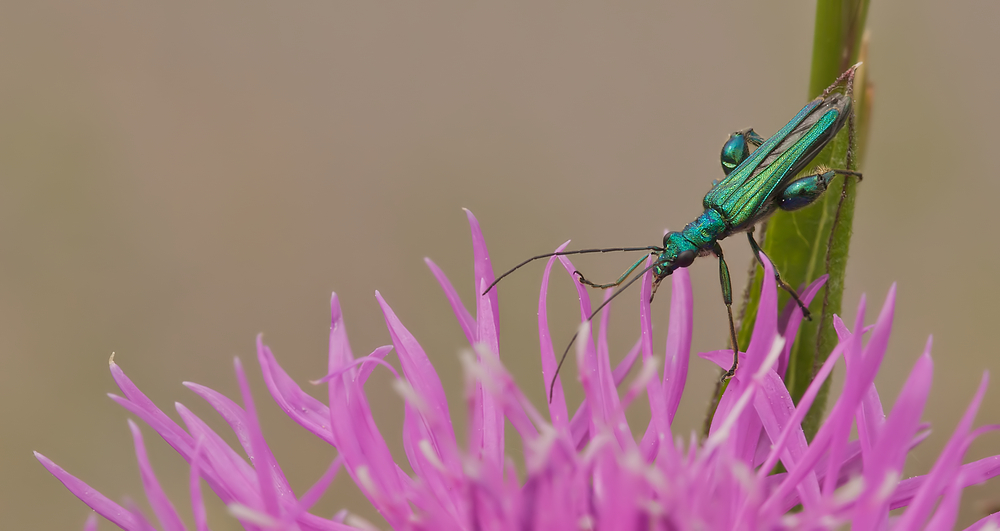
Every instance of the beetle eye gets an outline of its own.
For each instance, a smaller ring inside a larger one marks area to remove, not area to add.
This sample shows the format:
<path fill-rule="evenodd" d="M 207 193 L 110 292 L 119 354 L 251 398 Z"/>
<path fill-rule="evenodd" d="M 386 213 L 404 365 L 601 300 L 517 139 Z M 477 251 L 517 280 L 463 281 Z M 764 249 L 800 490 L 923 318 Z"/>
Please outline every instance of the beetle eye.
<path fill-rule="evenodd" d="M 749 156 L 749 147 L 743 134 L 733 133 L 724 145 L 720 156 L 723 171 L 727 175 Z"/>
<path fill-rule="evenodd" d="M 679 268 L 686 267 L 690 266 L 693 262 L 697 256 L 696 252 L 692 250 L 686 250 L 681 252 L 673 262 L 673 265 Z"/>

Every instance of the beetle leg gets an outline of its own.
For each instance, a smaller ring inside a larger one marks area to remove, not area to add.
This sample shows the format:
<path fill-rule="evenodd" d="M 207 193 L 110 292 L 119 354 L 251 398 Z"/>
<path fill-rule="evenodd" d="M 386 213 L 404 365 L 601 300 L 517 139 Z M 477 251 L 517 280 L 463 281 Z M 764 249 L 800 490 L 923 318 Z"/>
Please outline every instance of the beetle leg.
<path fill-rule="evenodd" d="M 606 284 L 597 284 L 587 279 L 578 271 L 574 271 L 574 275 L 578 277 L 579 282 L 588 286 L 601 289 L 605 289 L 621 285 L 646 259 L 645 255 L 627 269 L 615 282 Z"/>
<path fill-rule="evenodd" d="M 800 209 L 813 203 L 825 192 L 830 182 L 837 174 L 854 176 L 861 180 L 863 174 L 854 171 L 835 169 L 824 169 L 823 173 L 808 175 L 791 182 L 782 190 L 778 199 L 778 205 L 782 210 L 791 211 Z"/>
<path fill-rule="evenodd" d="M 728 267 L 725 261 L 722 249 L 718 242 L 715 242 L 712 251 L 719 259 L 719 266 L 720 282 L 723 296 L 723 300 L 726 306 L 728 314 L 732 348 L 733 352 L 733 366 L 722 376 L 722 381 L 727 381 L 733 377 L 738 366 L 738 354 L 739 350 L 738 343 L 732 311 L 732 286 Z"/>
<path fill-rule="evenodd" d="M 748 128 L 740 132 L 746 139 L 748 143 L 752 145 L 756 148 L 763 144 L 763 142 L 766 140 L 758 134 L 752 128 Z"/>
<path fill-rule="evenodd" d="M 804 319 L 812 321 L 811 314 L 809 310 L 800 298 L 794 289 L 781 279 L 779 272 L 776 266 L 772 263 L 776 282 L 779 286 L 790 294 L 802 311 Z M 753 236 L 753 227 L 746 233 L 755 256 L 763 267 L 763 262 L 761 256 L 763 253 Z"/>
<path fill-rule="evenodd" d="M 751 153 L 750 146 L 755 149 L 761 145 L 766 141 L 751 128 L 747 128 L 730 134 L 729 138 L 723 145 L 721 156 L 721 161 L 724 174 L 728 176 L 730 172 L 740 165 Z M 719 181 L 718 180 L 712 183 L 714 187 Z"/>

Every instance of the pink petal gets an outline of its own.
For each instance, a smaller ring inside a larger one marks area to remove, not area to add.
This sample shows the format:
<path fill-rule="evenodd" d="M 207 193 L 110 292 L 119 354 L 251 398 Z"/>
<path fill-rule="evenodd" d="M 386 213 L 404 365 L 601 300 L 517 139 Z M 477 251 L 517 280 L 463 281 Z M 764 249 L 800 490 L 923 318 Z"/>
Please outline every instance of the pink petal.
<path fill-rule="evenodd" d="M 330 410 L 326 405 L 304 392 L 288 375 L 279 365 L 267 345 L 260 344 L 258 350 L 258 362 L 261 367 L 265 383 L 272 397 L 285 414 L 303 427 L 331 445 L 334 445 L 334 436 L 330 426 Z"/>
<path fill-rule="evenodd" d="M 478 220 L 469 210 L 465 209 L 469 224 L 472 237 L 474 256 L 474 286 L 478 289 L 484 282 L 488 287 L 495 279 L 490 258 Z M 498 293 L 495 289 L 485 296 L 489 299 L 492 308 L 498 308 Z M 494 312 L 492 318 L 492 325 L 494 330 L 499 329 L 499 315 Z M 478 306 L 479 296 L 477 299 L 477 315 L 481 310 Z M 482 294 L 482 290 L 476 293 Z"/>
<path fill-rule="evenodd" d="M 342 377 L 331 379 L 328 383 L 328 393 L 330 409 L 330 424 L 333 434 L 334 444 L 343 455 L 347 469 L 356 483 L 391 525 L 403 526 L 413 514 L 405 499 L 406 490 L 391 454 L 373 419 L 366 397 L 351 373 L 345 373 Z M 338 299 L 335 294 L 331 300 L 331 310 L 332 320 L 328 372 L 333 372 L 353 360 Z M 366 481 L 359 480 L 359 473 L 365 474 Z"/>
<path fill-rule="evenodd" d="M 264 508 L 270 516 L 281 517 L 278 500 L 282 494 L 290 494 L 291 490 L 288 486 L 287 482 L 263 436 L 259 424 L 255 406 L 242 364 L 239 358 L 234 358 L 234 365 L 245 411 L 243 422 L 248 433 L 251 451 L 248 456 L 257 474 L 257 480 L 264 504 Z M 235 417 L 237 408 L 233 407 L 227 411 Z M 257 341 L 261 341 L 260 335 Z"/>
<path fill-rule="evenodd" d="M 332 372 L 337 369 L 348 364 L 354 360 L 354 356 L 349 344 L 344 320 L 338 297 L 335 292 L 331 294 L 331 325 L 329 345 L 329 349 L 328 372 Z"/>
<path fill-rule="evenodd" d="M 804 394 L 800 399 L 793 416 L 788 420 L 779 437 L 773 441 L 771 452 L 764 464 L 758 469 L 758 480 L 762 480 L 764 475 L 768 474 L 774 467 L 783 451 L 786 444 L 796 445 L 800 448 L 793 448 L 792 452 L 797 455 L 808 447 L 801 445 L 802 440 L 798 438 L 797 433 L 802 431 L 801 424 L 822 386 L 832 371 L 844 348 L 841 342 L 831 353 Z"/>
<path fill-rule="evenodd" d="M 663 380 L 663 391 L 666 395 L 667 415 L 667 424 L 672 424 L 685 386 L 693 332 L 693 296 L 689 273 L 686 268 L 675 270 L 672 276 L 672 291 Z"/>
<path fill-rule="evenodd" d="M 193 438 L 148 400 L 141 401 L 146 406 L 109 393 L 110 398 L 118 404 L 144 421 L 155 431 L 189 463 L 194 447 Z M 205 478 L 209 483 L 211 487 L 224 502 L 228 503 L 233 500 L 233 496 L 223 482 L 223 478 L 213 470 L 205 470 Z M 117 368 L 119 374 L 118 383 L 122 386 L 122 380 L 128 380 L 117 366 L 112 366 L 113 373 Z M 138 389 L 133 387 L 130 393 L 135 397 Z"/>
<path fill-rule="evenodd" d="M 670 437 L 670 421 L 667 403 L 667 397 L 662 387 L 662 383 L 655 378 L 646 383 L 646 389 L 651 415 L 650 421 L 645 434 L 641 442 L 644 458 L 648 461 L 652 461 L 655 457 L 655 450 Z M 640 283 L 639 301 L 640 305 L 640 337 L 644 363 L 652 362 L 652 319 L 651 314 L 652 280 L 653 274 L 651 268 L 653 257 L 648 256 L 645 263 L 646 270 Z"/>
<path fill-rule="evenodd" d="M 538 328 L 543 381 L 546 387 L 545 392 L 548 397 L 548 387 L 554 376 L 558 365 L 555 355 L 548 323 L 547 302 L 548 286 L 552 267 L 555 262 L 556 258 L 552 256 L 548 261 L 544 270 L 541 284 L 538 307 Z M 557 431 L 565 434 L 568 429 L 568 412 L 561 377 L 555 377 L 552 394 L 548 404 L 551 421 Z M 557 248 L 556 252 L 562 251 L 571 242 L 567 241 Z"/>
<path fill-rule="evenodd" d="M 189 382 L 183 384 L 207 402 L 220 414 L 233 431 L 239 441 L 251 463 L 258 463 L 260 459 L 255 457 L 250 429 L 251 424 L 242 408 L 234 402 L 220 393 L 201 385 Z M 272 479 L 281 497 L 292 492 L 282 471 L 266 442 L 262 442 L 260 450 L 266 452 L 266 458 L 273 470 Z"/>
<path fill-rule="evenodd" d="M 926 528 L 929 531 L 945 531 L 953 529 L 958 515 L 959 503 L 961 499 L 962 487 L 960 482 L 954 482 L 945 489 L 943 498 L 934 513 L 934 515 Z"/>
<path fill-rule="evenodd" d="M 908 449 L 906 443 L 915 435 L 930 391 L 933 375 L 933 363 L 930 356 L 932 342 L 929 337 L 924 352 L 917 361 L 897 399 L 891 413 L 885 423 L 884 434 L 880 437 L 872 451 L 872 460 L 867 467 L 874 475 L 869 477 L 866 469 L 866 479 L 875 482 L 881 473 L 889 470 L 901 474 Z"/>
<path fill-rule="evenodd" d="M 200 467 L 204 477 L 219 477 L 218 485 L 209 484 L 214 492 L 227 503 L 236 502 L 255 508 L 260 504 L 260 495 L 256 488 L 255 472 L 231 447 L 202 420 L 180 403 L 176 403 L 175 408 L 195 440 L 200 442 L 203 461 Z"/>
<path fill-rule="evenodd" d="M 575 447 L 579 447 L 584 444 L 589 433 L 590 413 L 590 407 L 588 402 L 585 397 L 572 417 L 569 430 Z M 615 368 L 613 374 L 615 385 L 619 386 L 627 375 L 637 359 L 641 348 L 641 336 L 629 352 Z"/>
<path fill-rule="evenodd" d="M 580 376 L 581 382 L 592 381 L 596 377 L 597 363 L 595 350 L 591 338 L 577 337 L 575 342 L 578 347 L 582 347 L 583 351 L 577 350 L 583 354 L 582 363 L 578 363 L 577 371 Z M 592 312 L 592 307 L 589 294 L 585 285 L 579 282 L 574 274 L 576 270 L 571 261 L 565 256 L 558 256 L 557 258 L 569 275 L 572 280 L 577 292 L 581 318 L 581 323 L 588 320 Z M 585 393 L 589 400 L 589 407 L 592 413 L 604 410 L 604 406 L 599 402 L 601 395 Z"/>
<path fill-rule="evenodd" d="M 148 520 L 134 502 L 133 500 L 126 498 L 124 501 L 129 511 L 131 512 L 137 523 L 137 529 L 141 531 L 157 531 L 153 525 Z"/>
<path fill-rule="evenodd" d="M 824 444 L 829 444 L 830 456 L 824 484 L 824 493 L 832 494 L 839 476 L 839 468 L 842 462 L 844 449 L 849 439 L 852 420 L 863 397 L 871 386 L 885 351 L 885 343 L 879 344 L 873 336 L 863 354 L 861 350 L 861 334 L 854 333 L 848 341 L 845 353 L 845 361 L 847 374 L 841 399 L 837 403 L 826 424 L 820 429 L 828 431 L 824 436 Z M 875 327 L 882 335 L 887 336 L 891 328 L 895 297 L 894 287 L 890 289 Z M 854 328 L 855 331 L 863 329 L 865 298 L 863 295 Z"/>
<path fill-rule="evenodd" d="M 149 503 L 161 524 L 166 531 L 184 531 L 185 527 L 174 507 L 162 489 L 149 462 L 143 441 L 142 435 L 137 425 L 130 419 L 128 425 L 133 437 L 136 456 L 143 485 Z"/>
<path fill-rule="evenodd" d="M 378 365 L 377 363 L 366 363 L 360 367 L 358 377 L 358 381 L 363 387 L 370 375 Z M 385 345 L 376 348 L 373 352 L 369 354 L 368 358 L 382 360 L 392 351 L 392 345 Z"/>
<path fill-rule="evenodd" d="M 461 483 L 457 480 L 461 475 L 460 470 L 453 466 L 449 468 L 444 464 L 440 454 L 432 444 L 429 451 L 433 456 L 426 455 L 422 444 L 433 440 L 423 417 L 412 404 L 407 403 L 405 407 L 403 430 L 404 449 L 415 474 L 433 495 L 433 503 L 429 499 L 422 504 L 425 508 L 429 505 L 436 507 L 436 512 L 447 513 L 453 522 L 462 521 L 466 516 L 460 495 Z"/>
<path fill-rule="evenodd" d="M 778 487 L 772 491 L 761 508 L 761 514 L 772 517 L 780 511 L 783 501 L 806 475 L 812 471 L 822 455 L 830 449 L 831 441 L 842 437 L 844 446 L 849 433 L 850 421 L 860 399 L 861 390 L 866 389 L 870 385 L 884 352 L 883 350 L 863 359 L 867 365 L 845 377 L 845 389 L 826 421 L 817 433 L 806 452 L 796 467 L 792 469 Z M 833 451 L 825 480 L 828 485 L 837 483 L 835 469 L 840 465 L 844 450 L 842 444 L 838 450 Z M 891 289 L 879 321 L 881 325 L 891 324 L 894 290 Z M 857 314 L 858 323 L 856 329 L 860 329 L 864 319 L 865 299 L 863 295 Z M 846 351 L 857 348 L 856 343 L 850 343 Z M 860 334 L 854 334 L 851 341 L 860 341 Z"/>
<path fill-rule="evenodd" d="M 131 411 L 141 418 L 155 430 L 161 437 L 187 460 L 190 460 L 190 453 L 193 448 L 193 442 L 188 434 L 166 415 L 155 406 L 131 381 L 114 361 L 113 357 L 109 364 L 112 376 L 125 396 L 135 407 Z M 109 395 L 112 399 L 121 404 L 114 396 Z"/>
<path fill-rule="evenodd" d="M 787 469 L 792 469 L 803 457 L 808 447 L 804 432 L 801 428 L 801 422 L 794 422 L 796 409 L 789 392 L 776 372 L 769 372 L 762 381 L 761 391 L 755 395 L 754 408 L 760 419 L 767 436 L 772 441 L 778 441 L 786 429 L 790 429 L 790 439 L 780 456 Z M 809 508 L 818 506 L 820 498 L 819 483 L 814 472 L 806 475 L 797 487 L 804 507 Z"/>
<path fill-rule="evenodd" d="M 768 354 L 777 335 L 777 296 L 773 268 L 767 257 L 762 255 L 762 260 L 764 267 L 764 277 L 754 330 L 745 358 L 740 358 L 741 363 L 734 377 L 729 383 L 721 398 L 712 423 L 710 434 L 718 429 L 721 422 L 730 416 L 731 409 L 749 388 L 747 380 L 755 374 Z M 727 441 L 735 450 L 737 459 L 745 463 L 752 463 L 762 428 L 759 417 L 751 408 L 747 408 L 736 422 L 731 438 Z"/>
<path fill-rule="evenodd" d="M 728 369 L 732 364 L 732 349 L 724 349 L 722 350 L 718 350 L 698 353 L 698 357 L 714 363 L 723 369 Z M 741 353 L 740 359 L 741 361 L 741 366 L 745 357 L 745 353 Z"/>
<path fill-rule="evenodd" d="M 864 475 L 866 489 L 859 499 L 859 503 L 855 511 L 855 518 L 859 520 L 859 528 L 879 528 L 886 525 L 889 511 L 887 501 L 892 492 L 886 492 L 883 487 L 886 477 L 900 477 L 908 448 L 906 444 L 916 432 L 929 392 L 932 379 L 933 365 L 929 354 L 930 342 L 928 342 L 925 352 L 917 361 L 897 399 L 891 414 L 887 419 L 883 436 L 877 442 L 870 459 L 866 460 Z"/>
<path fill-rule="evenodd" d="M 979 520 L 971 526 L 965 529 L 968 531 L 978 531 L 985 528 L 990 529 L 995 529 L 1000 526 L 1000 513 L 993 513 Z"/>
<path fill-rule="evenodd" d="M 320 499 L 336 476 L 343 463 L 343 458 L 338 456 L 331 463 L 325 472 L 309 490 L 299 498 L 297 510 L 293 515 L 296 517 L 304 513 L 308 512 L 311 507 Z"/>
<path fill-rule="evenodd" d="M 201 491 L 201 478 L 200 474 L 201 454 L 201 445 L 198 444 L 193 454 L 190 468 L 189 487 L 193 516 L 195 521 L 196 531 L 209 531 L 207 520 L 207 515 Z"/>
<path fill-rule="evenodd" d="M 36 459 L 54 476 L 65 485 L 68 490 L 99 514 L 116 525 L 128 531 L 140 529 L 141 523 L 131 512 L 120 506 L 98 492 L 85 483 L 70 474 L 40 453 L 34 452 Z"/>
<path fill-rule="evenodd" d="M 97 531 L 97 526 L 98 522 L 96 513 L 91 513 L 86 520 L 85 525 L 83 531 Z"/>
<path fill-rule="evenodd" d="M 785 348 L 778 363 L 777 372 L 780 377 L 785 378 L 790 356 L 803 316 L 801 309 L 794 301 L 789 301 L 783 309 L 778 321 L 778 331 L 786 340 Z M 804 290 L 799 290 L 800 297 L 804 304 L 808 308 L 815 296 L 825 284 L 829 277 L 828 275 L 822 275 L 813 282 Z"/>
<path fill-rule="evenodd" d="M 768 258 L 762 253 L 761 257 L 764 269 L 764 278 L 753 332 L 750 343 L 746 348 L 747 357 L 746 366 L 739 367 L 745 370 L 746 375 L 754 374 L 767 355 L 777 334 L 777 297 L 773 266 Z M 737 371 L 737 379 L 741 373 Z"/>
<path fill-rule="evenodd" d="M 918 491 L 906 512 L 897 520 L 901 530 L 918 526 L 922 525 L 933 507 L 933 502 L 953 480 L 958 471 L 959 464 L 967 446 L 967 435 L 985 393 L 989 379 L 988 372 L 983 375 L 980 385 L 970 404 L 960 420 L 953 434 L 929 473 L 927 479 Z"/>
<path fill-rule="evenodd" d="M 383 312 L 387 327 L 401 365 L 410 385 L 426 403 L 432 416 L 426 420 L 434 430 L 430 433 L 431 441 L 444 461 L 454 468 L 458 466 L 459 456 L 446 397 L 438 375 L 424 351 L 415 338 L 402 324 L 377 290 L 376 297 Z"/>
<path fill-rule="evenodd" d="M 455 288 L 442 270 L 429 258 L 425 258 L 425 262 L 442 288 L 449 303 L 467 339 L 470 344 L 475 344 L 476 340 L 475 338 L 476 324 L 475 320 L 465 307 L 460 298 Z"/>
<path fill-rule="evenodd" d="M 613 372 L 610 365 L 609 348 L 607 342 L 607 330 L 611 307 L 610 303 L 602 309 L 599 325 L 598 351 L 596 356 L 597 370 L 596 374 L 597 380 L 598 392 L 603 396 L 602 400 L 605 410 L 602 415 L 614 433 L 622 450 L 628 452 L 636 448 L 636 443 L 628 426 L 617 390 Z M 604 301 L 608 301 L 614 292 L 605 291 Z M 655 378 L 651 378 L 650 381 L 658 384 Z"/>
<path fill-rule="evenodd" d="M 475 440 L 469 445 L 472 449 L 480 451 L 482 456 L 490 460 L 495 467 L 502 467 L 504 460 L 504 417 L 502 409 L 491 394 L 484 391 L 481 381 L 477 381 L 474 408 L 472 414 Z M 486 279 L 482 279 L 478 288 L 480 295 L 477 300 L 478 343 L 486 348 L 475 349 L 480 359 L 485 356 L 498 357 L 498 343 L 495 326 L 496 321 L 493 309 L 495 297 L 481 295 L 488 284 Z M 492 364 L 483 364 L 487 371 Z"/>

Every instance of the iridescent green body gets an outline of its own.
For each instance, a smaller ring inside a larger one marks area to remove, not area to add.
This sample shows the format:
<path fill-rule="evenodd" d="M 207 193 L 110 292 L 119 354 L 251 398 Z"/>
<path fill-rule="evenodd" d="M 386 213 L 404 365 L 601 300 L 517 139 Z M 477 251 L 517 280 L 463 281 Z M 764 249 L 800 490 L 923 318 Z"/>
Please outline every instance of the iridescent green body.
<path fill-rule="evenodd" d="M 719 260 L 719 271 L 724 301 L 728 311 L 734 363 L 723 379 L 734 375 L 738 362 L 738 346 L 732 314 L 732 290 L 730 276 L 719 241 L 736 233 L 745 232 L 756 257 L 760 260 L 762 252 L 752 234 L 755 225 L 769 216 L 777 209 L 796 210 L 807 206 L 819 198 L 837 173 L 861 177 L 857 172 L 821 168 L 809 175 L 796 177 L 852 118 L 851 86 L 857 65 L 843 74 L 819 97 L 808 103 L 781 129 L 765 141 L 751 129 L 733 133 L 722 148 L 721 161 L 726 178 L 715 183 L 703 199 L 704 212 L 680 231 L 666 233 L 652 268 L 655 286 L 678 268 L 690 266 L 696 257 L 714 254 Z M 793 289 L 782 281 L 776 269 L 775 276 L 779 285 L 791 294 L 808 320 L 810 314 Z M 620 284 L 637 267 L 637 263 L 615 283 L 595 286 L 608 287 Z M 842 82 L 844 93 L 833 92 Z M 758 146 L 751 155 L 749 145 Z"/>
<path fill-rule="evenodd" d="M 712 253 L 718 241 L 739 232 L 748 231 L 778 208 L 793 210 L 807 206 L 822 194 L 834 173 L 825 172 L 792 180 L 842 128 L 851 112 L 851 98 L 845 95 L 836 93 L 824 98 L 818 98 L 809 103 L 789 122 L 748 156 L 736 150 L 747 145 L 745 137 L 752 135 L 759 139 L 751 130 L 735 133 L 723 148 L 722 158 L 724 171 L 728 161 L 742 161 L 707 193 L 703 201 L 705 212 L 681 231 L 667 234 L 653 270 L 655 277 L 662 279 L 678 267 L 687 267 L 676 262 L 689 255 L 702 256 Z"/>
<path fill-rule="evenodd" d="M 753 237 L 754 226 L 778 209 L 791 211 L 806 207 L 820 197 L 837 174 L 861 177 L 860 173 L 845 169 L 817 168 L 816 172 L 800 177 L 796 177 L 845 125 L 852 124 L 852 87 L 854 74 L 860 63 L 846 71 L 818 97 L 806 105 L 782 128 L 765 141 L 750 128 L 733 133 L 723 147 L 720 158 L 725 178 L 715 182 L 703 200 L 704 212 L 680 231 L 665 234 L 662 246 L 630 247 L 560 251 L 532 257 L 496 278 L 487 291 L 503 278 L 533 260 L 560 255 L 614 252 L 648 251 L 657 257 L 650 267 L 654 276 L 654 290 L 663 279 L 679 268 L 688 267 L 698 256 L 715 255 L 719 260 L 719 271 L 723 297 L 728 312 L 734 363 L 723 379 L 731 377 L 737 368 L 738 346 L 732 314 L 732 290 L 730 276 L 719 241 L 739 232 L 745 232 L 756 257 L 761 260 L 762 251 Z M 580 282 L 593 287 L 608 288 L 622 285 L 645 262 L 645 257 L 633 264 L 616 282 L 597 285 L 578 274 Z M 790 293 L 809 320 L 809 312 L 793 289 L 783 282 L 775 269 L 777 284 Z M 591 318 L 616 296 L 641 277 L 641 272 L 593 311 Z M 568 346 L 557 368 L 557 375 L 568 352 Z M 843 93 L 833 92 L 843 86 Z"/>

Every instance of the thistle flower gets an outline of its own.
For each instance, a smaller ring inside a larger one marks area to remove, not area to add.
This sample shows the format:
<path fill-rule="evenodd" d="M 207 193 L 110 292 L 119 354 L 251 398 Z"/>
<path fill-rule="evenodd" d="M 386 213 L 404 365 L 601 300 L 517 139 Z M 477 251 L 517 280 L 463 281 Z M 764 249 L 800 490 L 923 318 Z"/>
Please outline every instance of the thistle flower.
<path fill-rule="evenodd" d="M 443 271 L 427 260 L 475 354 L 463 355 L 467 378 L 469 447 L 459 448 L 442 384 L 423 348 L 376 292 L 393 343 L 359 359 L 351 350 L 338 298 L 332 297 L 326 404 L 310 396 L 280 367 L 270 349 L 257 339 L 257 357 L 271 396 L 290 418 L 340 451 L 315 485 L 299 497 L 294 493 L 265 440 L 240 360 L 234 362 L 243 405 L 206 387 L 188 382 L 186 386 L 208 402 L 234 430 L 242 447 L 242 456 L 183 405 L 175 405 L 185 427 L 180 427 L 145 396 L 111 359 L 111 373 L 124 395 L 110 398 L 147 424 L 191 464 L 190 500 L 197 530 L 207 529 L 200 485 L 203 479 L 246 529 L 355 530 L 346 510 L 328 519 L 308 512 L 342 466 L 393 529 L 730 529 L 829 528 L 849 523 L 856 529 L 942 529 L 953 527 L 962 489 L 1000 474 L 1000 455 L 962 465 L 962 457 L 974 438 L 999 426 L 970 428 L 988 382 L 986 374 L 937 462 L 927 475 L 901 479 L 906 453 L 929 435 L 920 420 L 931 383 L 930 339 L 887 416 L 873 381 L 886 350 L 894 314 L 895 287 L 891 288 L 874 325 L 865 326 L 866 300 L 862 297 L 853 327 L 834 319 L 840 341 L 799 403 L 794 405 L 782 380 L 802 314 L 794 303 L 779 313 L 771 265 L 765 261 L 764 285 L 753 337 L 721 401 L 705 441 L 673 432 L 671 427 L 686 380 L 692 332 L 692 297 L 688 273 L 682 268 L 673 273 L 669 323 L 662 374 L 652 351 L 649 272 L 640 294 L 640 338 L 616 368 L 611 367 L 607 337 L 608 311 L 600 315 L 596 343 L 584 323 L 575 356 L 585 399 L 571 416 L 558 378 L 546 416 L 527 400 L 499 360 L 496 290 L 480 295 L 495 277 L 477 219 L 467 212 L 472 231 L 477 299 L 474 317 L 464 306 Z M 405 405 L 403 444 L 413 477 L 401 471 L 372 417 L 365 387 L 367 377 L 380 365 L 392 370 Z M 97 513 L 128 531 L 155 529 L 139 509 L 116 504 L 36 452 L 43 465 Z M 148 461 L 139 427 L 129 420 L 146 495 L 163 531 L 186 529 L 171 501 L 165 496 Z M 800 423 L 838 359 L 846 365 L 843 391 L 813 441 L 807 441 Z M 575 270 L 567 257 L 550 258 L 543 275 L 538 314 L 543 381 L 550 381 L 558 366 L 547 323 L 547 288 L 556 259 L 571 274 Z M 627 426 L 624 410 L 645 392 L 653 417 L 640 433 Z M 526 458 L 520 469 L 504 451 L 505 420 L 519 432 Z M 700 355 L 726 369 L 732 352 L 721 350 Z M 994 513 L 968 529 L 998 528 L 1000 516 Z M 641 371 L 626 390 L 617 390 L 641 356 Z M 591 311 L 587 291 L 578 284 L 581 317 Z M 822 277 L 802 292 L 807 305 L 825 281 Z M 401 376 L 383 359 L 394 349 L 402 368 Z M 906 507 L 899 516 L 889 516 L 889 510 Z M 97 529 L 93 516 L 84 528 Z"/>

